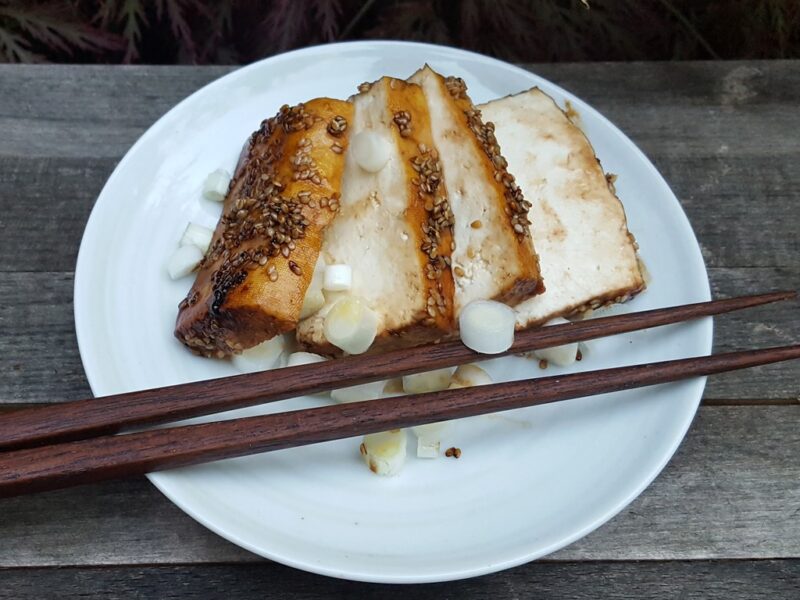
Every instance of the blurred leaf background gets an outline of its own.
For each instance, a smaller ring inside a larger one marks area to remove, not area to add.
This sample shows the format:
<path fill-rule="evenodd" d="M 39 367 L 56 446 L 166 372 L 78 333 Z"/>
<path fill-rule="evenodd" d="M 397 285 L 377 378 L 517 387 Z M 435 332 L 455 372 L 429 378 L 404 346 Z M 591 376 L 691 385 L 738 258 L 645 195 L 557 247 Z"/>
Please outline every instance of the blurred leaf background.
<path fill-rule="evenodd" d="M 456 46 L 515 61 L 665 60 L 800 57 L 800 0 L 280 0 L 0 0 L 0 62 L 48 62 L 240 64 L 298 47 L 343 40 L 368 39 L 417 40 Z"/>

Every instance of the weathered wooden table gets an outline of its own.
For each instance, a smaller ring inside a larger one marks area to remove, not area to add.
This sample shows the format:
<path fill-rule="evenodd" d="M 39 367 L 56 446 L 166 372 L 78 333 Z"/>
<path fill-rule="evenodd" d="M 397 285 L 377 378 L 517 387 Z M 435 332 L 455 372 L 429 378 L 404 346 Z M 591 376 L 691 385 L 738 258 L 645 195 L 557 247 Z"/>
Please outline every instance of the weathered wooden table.
<path fill-rule="evenodd" d="M 544 560 L 490 576 L 459 582 L 408 588 L 351 583 L 308 574 L 262 560 L 216 537 L 173 506 L 144 479 L 0 501 L 0 598 L 102 597 L 279 598 L 371 597 L 382 598 L 534 598 L 674 597 L 742 599 L 800 598 L 800 364 L 793 363 L 721 376 L 709 381 L 702 406 L 683 445 L 664 472 L 630 507 L 596 532 Z M 75 340 L 72 309 L 73 271 L 84 224 L 104 182 L 126 150 L 151 123 L 187 94 L 229 71 L 225 68 L 143 67 L 0 66 L 0 413 L 24 406 L 90 396 Z M 728 63 L 535 65 L 531 69 L 581 96 L 622 128 L 656 164 L 678 195 L 700 239 L 715 297 L 800 286 L 800 61 Z M 718 319 L 714 338 L 717 351 L 800 342 L 800 312 L 796 304 L 752 310 Z"/>

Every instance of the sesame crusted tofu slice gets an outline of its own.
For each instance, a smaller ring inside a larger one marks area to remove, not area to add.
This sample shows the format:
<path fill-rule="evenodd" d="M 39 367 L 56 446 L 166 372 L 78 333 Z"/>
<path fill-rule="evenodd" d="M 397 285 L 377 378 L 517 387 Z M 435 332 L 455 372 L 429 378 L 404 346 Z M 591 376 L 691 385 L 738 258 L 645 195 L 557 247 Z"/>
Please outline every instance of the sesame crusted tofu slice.
<path fill-rule="evenodd" d="M 345 152 L 348 144 L 348 124 L 352 117 L 352 105 L 347 101 L 319 98 L 293 107 L 283 106 L 276 116 L 264 121 L 245 147 L 224 201 L 223 212 L 191 290 L 179 306 L 175 336 L 193 351 L 202 355 L 222 357 L 240 352 L 295 327 L 318 258 L 323 231 L 337 212 Z"/>
<path fill-rule="evenodd" d="M 325 232 L 321 253 L 328 264 L 348 264 L 352 269 L 351 294 L 363 298 L 378 317 L 378 333 L 369 351 L 411 346 L 435 341 L 454 334 L 453 282 L 450 266 L 452 246 L 452 219 L 438 154 L 433 144 L 426 101 L 419 86 L 385 76 L 373 84 L 362 84 L 360 93 L 352 98 L 354 112 L 351 128 L 351 144 L 346 155 L 339 214 Z M 336 299 L 335 294 L 326 294 L 326 303 L 319 312 L 298 324 L 297 339 L 301 346 L 314 352 L 334 355 L 342 353 L 326 341 L 324 334 L 325 316 Z M 383 142 L 374 146 L 386 149 L 386 163 L 377 170 L 371 157 L 359 156 L 358 147 L 364 135 Z"/>
<path fill-rule="evenodd" d="M 544 288 L 537 255 L 532 244 L 528 218 L 528 205 L 514 179 L 506 169 L 506 162 L 495 139 L 492 124 L 483 121 L 479 110 L 475 108 L 467 94 L 463 80 L 451 77 L 444 78 L 426 65 L 408 80 L 422 85 L 429 108 L 434 141 L 440 154 L 444 176 L 455 221 L 455 249 L 451 255 L 456 286 L 455 294 L 456 312 L 473 300 L 492 299 L 514 305 L 542 292 Z"/>
<path fill-rule="evenodd" d="M 519 328 L 540 324 L 556 316 L 570 316 L 611 303 L 625 301 L 643 289 L 645 285 L 637 258 L 635 240 L 628 230 L 624 210 L 601 166 L 589 141 L 549 96 L 535 88 L 520 94 L 492 101 L 479 107 L 484 117 L 495 123 L 495 133 L 518 183 L 531 203 L 530 216 L 533 234 L 547 286 L 546 292 L 516 306 Z"/>

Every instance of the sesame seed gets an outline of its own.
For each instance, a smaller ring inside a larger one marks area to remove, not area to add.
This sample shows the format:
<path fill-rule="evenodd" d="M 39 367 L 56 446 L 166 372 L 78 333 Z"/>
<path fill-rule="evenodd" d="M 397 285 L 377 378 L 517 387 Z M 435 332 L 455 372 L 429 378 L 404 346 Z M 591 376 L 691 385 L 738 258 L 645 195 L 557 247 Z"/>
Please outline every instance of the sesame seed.
<path fill-rule="evenodd" d="M 479 229 L 482 227 L 482 223 L 480 220 L 476 220 L 472 222 L 471 221 L 470 227 L 473 229 Z"/>
<path fill-rule="evenodd" d="M 335 115 L 327 125 L 327 129 L 328 133 L 336 137 L 341 136 L 346 130 L 348 125 L 347 121 L 344 117 L 340 115 Z"/>

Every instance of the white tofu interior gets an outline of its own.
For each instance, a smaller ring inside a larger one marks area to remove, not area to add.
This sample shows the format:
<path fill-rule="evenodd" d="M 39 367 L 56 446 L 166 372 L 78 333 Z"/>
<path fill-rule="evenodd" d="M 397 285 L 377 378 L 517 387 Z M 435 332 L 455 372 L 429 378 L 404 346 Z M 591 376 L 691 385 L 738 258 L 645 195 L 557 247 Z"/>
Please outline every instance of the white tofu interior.
<path fill-rule="evenodd" d="M 509 166 L 531 207 L 529 215 L 546 291 L 517 305 L 519 327 L 526 327 L 597 304 L 622 300 L 639 291 L 644 285 L 637 259 L 635 243 L 629 233 L 622 204 L 609 188 L 605 175 L 588 140 L 548 95 L 536 88 L 520 94 L 492 101 L 479 107 L 485 120 L 495 123 L 495 134 Z"/>
<path fill-rule="evenodd" d="M 389 140 L 389 161 L 376 173 L 366 172 L 352 156 L 351 147 L 347 152 L 344 170 L 339 213 L 325 231 L 321 253 L 328 264 L 346 264 L 352 267 L 352 285 L 350 293 L 364 298 L 379 318 L 378 330 L 401 329 L 413 322 L 424 308 L 426 299 L 421 286 L 422 268 L 419 258 L 419 232 L 412 231 L 405 217 L 409 194 L 405 168 L 391 131 L 392 114 L 387 110 L 386 87 L 378 82 L 368 91 L 355 97 L 351 137 L 362 131 L 373 131 Z M 330 305 L 326 305 L 314 316 L 299 324 L 298 333 L 301 338 L 318 338 L 310 332 L 318 329 Z"/>
<path fill-rule="evenodd" d="M 519 277 L 528 275 L 524 266 L 517 264 L 514 253 L 509 252 L 509 245 L 513 243 L 515 235 L 503 210 L 505 202 L 492 177 L 493 171 L 487 167 L 485 154 L 474 142 L 474 137 L 461 113 L 452 110 L 449 95 L 435 72 L 426 67 L 412 76 L 409 80 L 419 84 L 424 90 L 430 114 L 433 137 L 441 158 L 450 203 L 455 219 L 454 237 L 455 245 L 451 258 L 454 271 L 456 314 L 471 301 L 496 298 Z"/>

